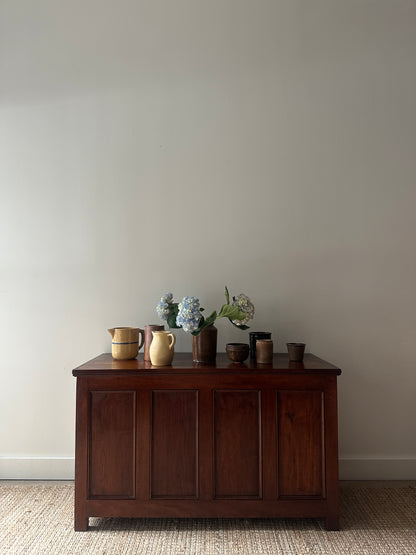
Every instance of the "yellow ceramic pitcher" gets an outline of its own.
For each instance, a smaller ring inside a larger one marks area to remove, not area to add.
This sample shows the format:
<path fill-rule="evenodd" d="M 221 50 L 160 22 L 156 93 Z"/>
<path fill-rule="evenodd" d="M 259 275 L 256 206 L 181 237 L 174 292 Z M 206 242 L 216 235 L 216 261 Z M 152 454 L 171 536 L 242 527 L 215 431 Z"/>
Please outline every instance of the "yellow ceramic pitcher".
<path fill-rule="evenodd" d="M 176 338 L 174 334 L 168 331 L 153 331 L 153 340 L 150 346 L 149 354 L 152 366 L 166 366 L 171 364 L 174 356 L 174 347 L 176 340 Z"/>
<path fill-rule="evenodd" d="M 144 334 L 143 330 L 137 327 L 115 327 L 108 330 L 112 337 L 112 355 L 114 359 L 123 360 L 133 359 L 137 357 L 139 349 L 140 349 L 144 342 Z M 139 342 L 139 336 L 141 336 L 140 345 Z"/>

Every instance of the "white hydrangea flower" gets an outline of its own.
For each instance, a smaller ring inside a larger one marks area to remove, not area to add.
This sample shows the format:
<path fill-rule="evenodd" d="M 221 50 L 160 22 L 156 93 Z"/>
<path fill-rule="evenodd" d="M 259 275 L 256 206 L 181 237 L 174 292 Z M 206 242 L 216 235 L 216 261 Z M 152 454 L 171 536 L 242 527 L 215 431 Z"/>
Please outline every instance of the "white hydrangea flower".
<path fill-rule="evenodd" d="M 169 315 L 172 311 L 172 309 L 170 305 L 172 302 L 173 298 L 173 294 L 171 293 L 166 293 L 166 294 L 162 296 L 159 302 L 156 307 L 156 310 L 159 317 L 164 320 L 168 320 L 167 319 Z"/>
<path fill-rule="evenodd" d="M 199 325 L 201 318 L 199 299 L 195 297 L 191 297 L 187 296 L 182 299 L 178 306 L 179 311 L 176 320 L 176 324 L 180 327 L 186 332 L 190 332 L 191 333 L 197 329 Z"/>
<path fill-rule="evenodd" d="M 254 316 L 255 309 L 253 304 L 248 297 L 244 294 L 240 294 L 235 298 L 231 305 L 238 307 L 241 311 L 245 313 L 245 318 L 241 320 L 232 320 L 233 323 L 238 326 L 246 325 Z"/>

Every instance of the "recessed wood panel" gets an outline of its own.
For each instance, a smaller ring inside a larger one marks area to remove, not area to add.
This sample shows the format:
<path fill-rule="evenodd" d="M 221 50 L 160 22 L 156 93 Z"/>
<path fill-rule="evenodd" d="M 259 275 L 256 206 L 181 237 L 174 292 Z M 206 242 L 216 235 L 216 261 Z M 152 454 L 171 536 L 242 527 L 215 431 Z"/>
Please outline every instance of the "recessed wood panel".
<path fill-rule="evenodd" d="M 197 498 L 198 492 L 198 390 L 154 390 L 152 394 L 151 443 L 151 498 Z"/>
<path fill-rule="evenodd" d="M 260 412 L 261 408 L 260 391 L 256 390 L 216 390 L 214 394 L 214 498 L 261 498 L 261 429 Z"/>
<path fill-rule="evenodd" d="M 278 485 L 279 497 L 324 497 L 324 479 L 323 396 L 323 391 L 278 391 Z"/>
<path fill-rule="evenodd" d="M 135 448 L 136 426 L 136 391 L 91 391 L 89 407 L 89 497 L 134 498 L 135 492 Z"/>

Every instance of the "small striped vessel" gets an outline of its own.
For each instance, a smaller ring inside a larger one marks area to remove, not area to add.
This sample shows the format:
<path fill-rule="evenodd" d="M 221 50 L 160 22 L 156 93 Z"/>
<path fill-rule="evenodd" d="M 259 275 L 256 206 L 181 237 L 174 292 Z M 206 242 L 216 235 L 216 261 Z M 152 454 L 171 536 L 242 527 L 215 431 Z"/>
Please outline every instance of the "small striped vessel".
<path fill-rule="evenodd" d="M 138 353 L 144 342 L 144 331 L 137 327 L 115 327 L 108 330 L 112 337 L 112 355 L 114 359 L 123 360 L 133 359 L 137 357 Z M 140 343 L 139 342 L 139 336 L 141 336 Z"/>

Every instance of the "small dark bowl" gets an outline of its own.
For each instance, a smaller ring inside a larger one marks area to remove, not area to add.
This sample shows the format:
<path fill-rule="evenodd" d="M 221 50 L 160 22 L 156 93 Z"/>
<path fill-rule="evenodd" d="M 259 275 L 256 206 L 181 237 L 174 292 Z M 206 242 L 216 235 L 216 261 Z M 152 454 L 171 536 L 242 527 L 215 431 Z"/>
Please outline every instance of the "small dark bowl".
<path fill-rule="evenodd" d="M 229 359 L 234 362 L 243 362 L 248 358 L 249 354 L 249 344 L 241 343 L 228 343 L 226 346 L 226 352 Z"/>

